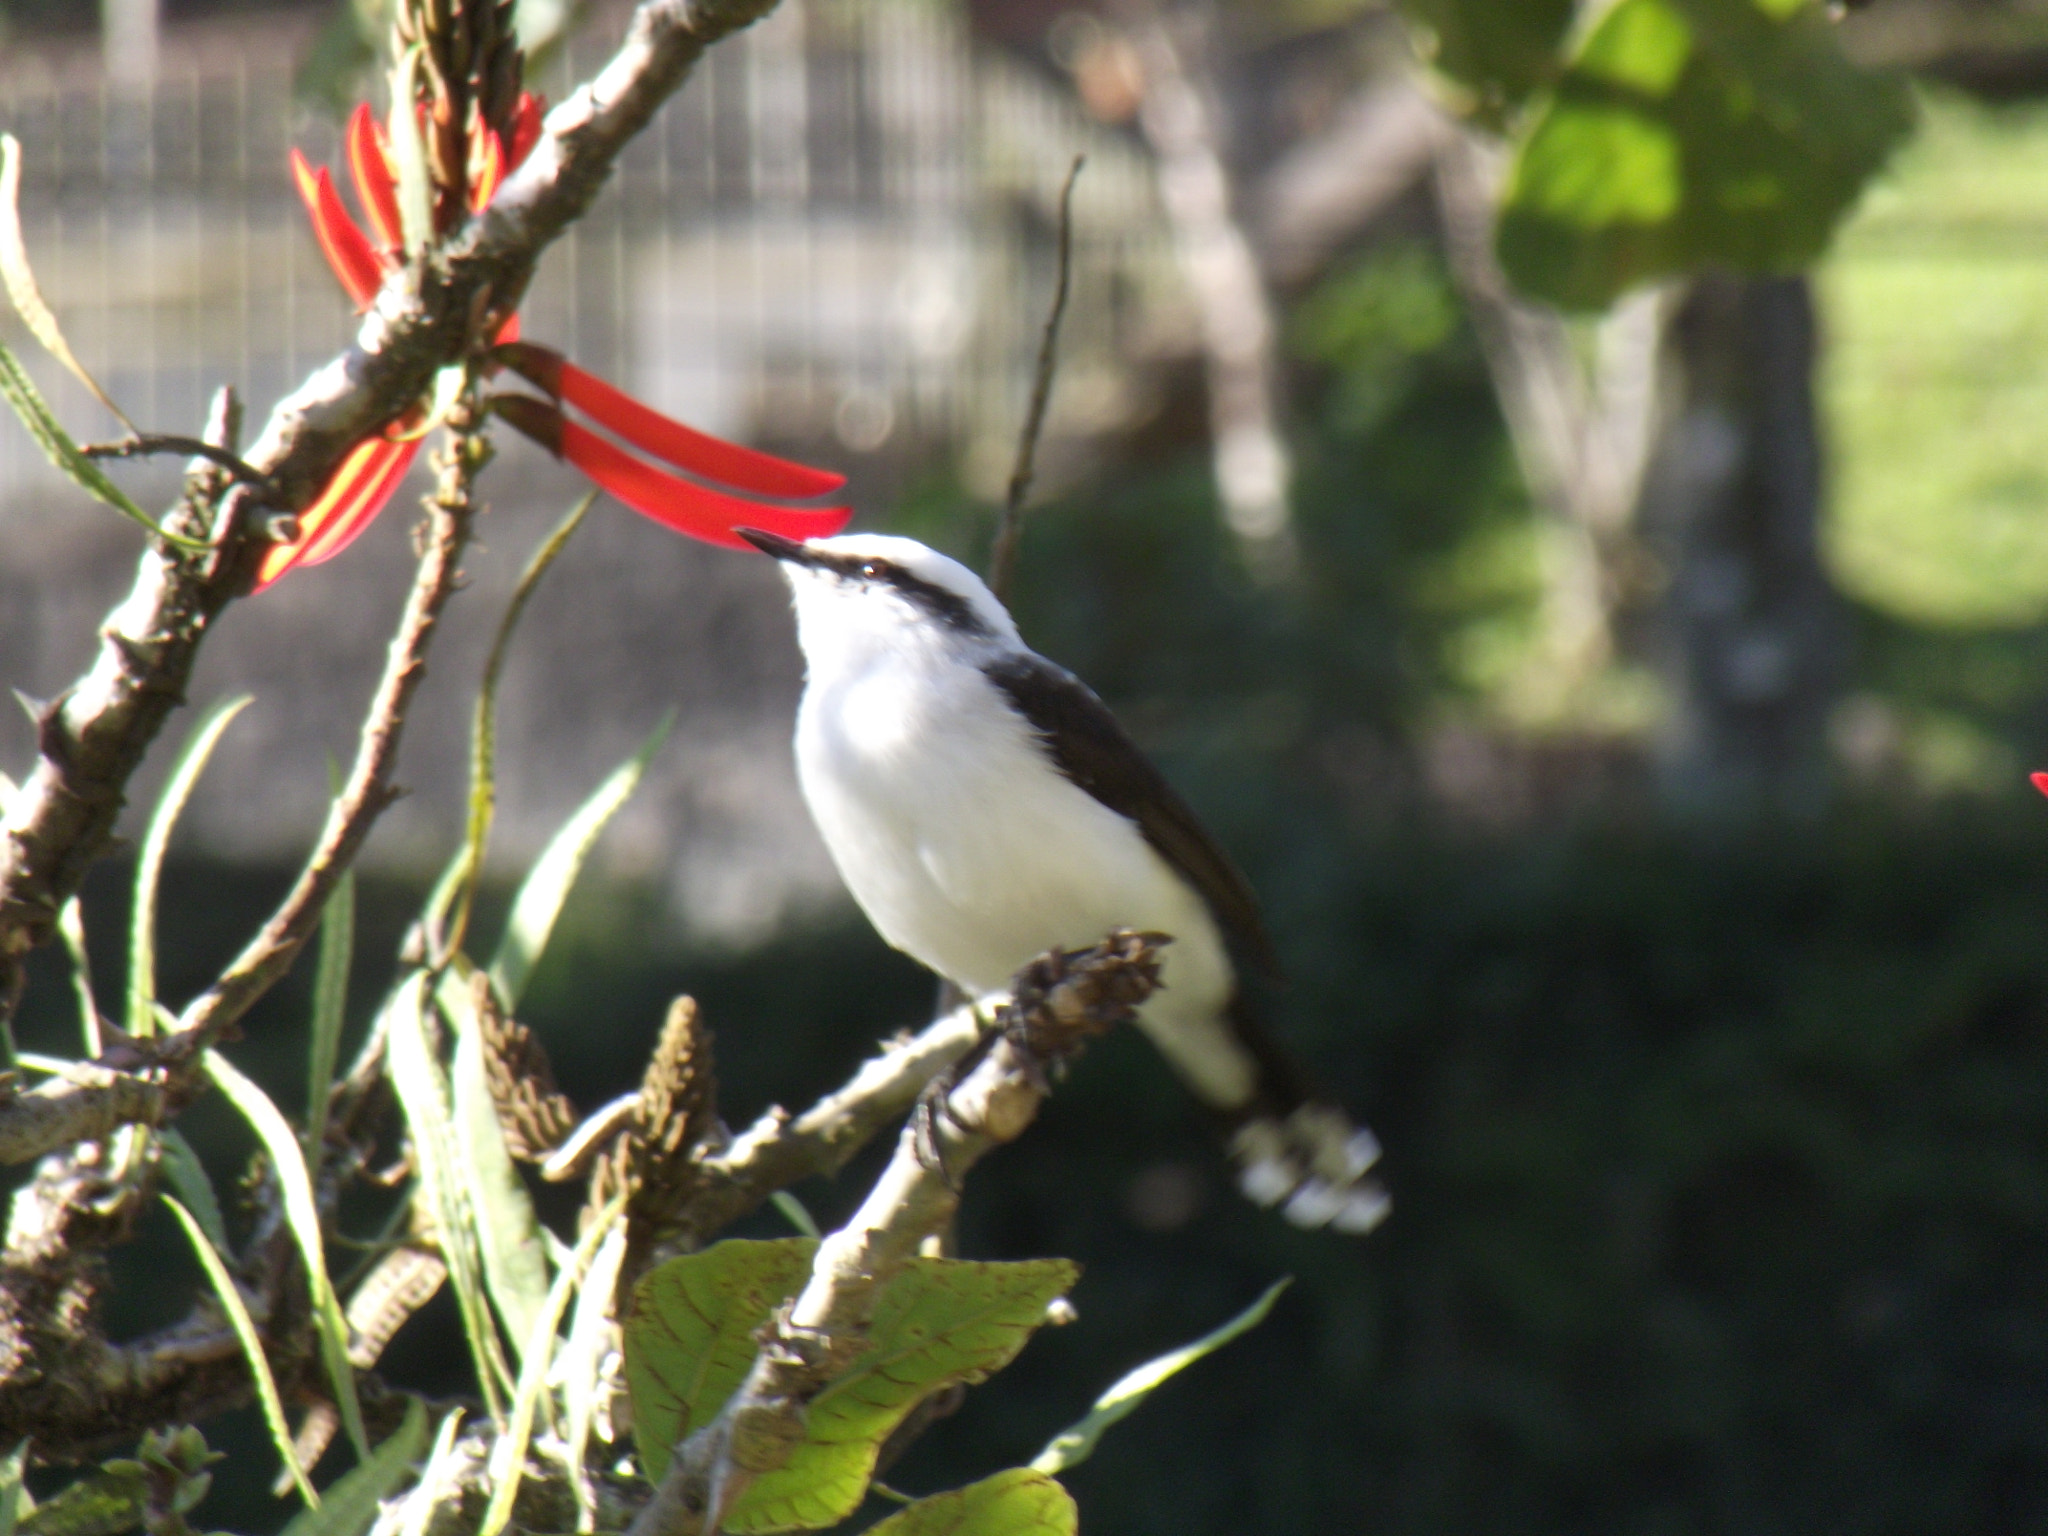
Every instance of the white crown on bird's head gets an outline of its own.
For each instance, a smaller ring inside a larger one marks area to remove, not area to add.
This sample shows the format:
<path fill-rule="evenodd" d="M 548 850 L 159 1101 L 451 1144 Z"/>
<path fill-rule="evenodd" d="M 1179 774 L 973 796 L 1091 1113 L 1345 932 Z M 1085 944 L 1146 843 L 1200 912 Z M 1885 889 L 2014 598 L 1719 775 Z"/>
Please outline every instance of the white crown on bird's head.
<path fill-rule="evenodd" d="M 873 533 L 845 534 L 799 542 L 743 528 L 739 533 L 781 563 L 795 594 L 800 617 L 821 615 L 822 608 L 847 609 L 849 602 L 861 610 L 880 600 L 892 610 L 987 640 L 1014 645 L 1019 643 L 1014 621 L 979 576 L 963 564 L 911 538 Z M 851 622 L 851 610 L 839 622 Z"/>

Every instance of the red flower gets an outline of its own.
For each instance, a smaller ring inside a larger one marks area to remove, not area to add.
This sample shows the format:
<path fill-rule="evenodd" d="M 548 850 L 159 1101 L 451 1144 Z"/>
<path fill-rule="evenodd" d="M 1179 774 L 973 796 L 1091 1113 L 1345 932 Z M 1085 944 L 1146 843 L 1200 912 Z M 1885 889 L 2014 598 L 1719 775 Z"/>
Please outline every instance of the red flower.
<path fill-rule="evenodd" d="M 2036 772 L 2030 774 L 2030 781 L 2036 789 L 2044 795 L 2048 797 L 2048 772 Z"/>
<path fill-rule="evenodd" d="M 509 423 L 571 463 L 629 507 L 675 530 L 717 545 L 746 549 L 733 528 L 756 527 L 797 539 L 834 534 L 850 519 L 850 508 L 774 508 L 747 497 L 799 499 L 828 495 L 845 485 L 845 476 L 796 464 L 701 433 L 662 415 L 547 349 L 520 342 L 517 314 L 506 317 L 497 334 L 499 360 L 546 392 L 549 402 L 529 396 L 498 396 L 491 405 Z M 326 168 L 312 168 L 296 149 L 290 157 L 294 179 L 328 263 L 359 309 L 367 309 L 386 278 L 403 264 L 403 231 L 388 135 L 364 103 L 351 116 L 345 141 L 351 179 L 370 227 L 369 233 L 350 216 Z M 340 553 L 373 521 L 395 491 L 420 448 L 418 411 L 352 448 L 299 520 L 295 538 L 268 549 L 258 569 L 257 591 L 296 566 L 319 563 Z M 530 94 L 521 95 L 508 147 L 489 128 L 476 131 L 468 197 L 473 212 L 486 206 L 506 173 L 523 161 L 541 132 L 541 104 Z M 746 497 L 681 478 L 566 418 L 566 404 L 643 454 L 698 478 L 723 483 Z"/>

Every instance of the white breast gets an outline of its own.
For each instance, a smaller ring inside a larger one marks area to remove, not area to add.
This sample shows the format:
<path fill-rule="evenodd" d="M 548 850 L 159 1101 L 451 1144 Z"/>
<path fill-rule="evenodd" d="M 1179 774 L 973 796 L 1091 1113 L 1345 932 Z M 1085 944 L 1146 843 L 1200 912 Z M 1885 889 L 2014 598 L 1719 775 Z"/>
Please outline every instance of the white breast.
<path fill-rule="evenodd" d="M 977 995 L 1002 989 L 1021 965 L 1049 948 L 1084 948 L 1117 926 L 1162 931 L 1175 937 L 1164 957 L 1164 988 L 1144 1012 L 1143 1025 L 1212 1103 L 1243 1103 L 1253 1091 L 1253 1064 L 1220 1023 L 1234 983 L 1230 963 L 1205 903 L 1146 842 L 1133 822 L 1107 808 L 1056 770 L 1026 724 L 969 658 L 939 646 L 900 645 L 872 650 L 825 671 L 814 665 L 798 718 L 796 742 L 800 781 L 821 833 L 853 895 L 886 940 Z"/>

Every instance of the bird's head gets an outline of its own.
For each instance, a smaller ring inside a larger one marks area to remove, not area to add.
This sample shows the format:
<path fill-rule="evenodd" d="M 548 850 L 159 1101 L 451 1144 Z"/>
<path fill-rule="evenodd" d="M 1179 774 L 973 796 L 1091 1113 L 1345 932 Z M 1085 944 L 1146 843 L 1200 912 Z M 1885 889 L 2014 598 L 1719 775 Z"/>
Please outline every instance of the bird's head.
<path fill-rule="evenodd" d="M 793 590 L 802 646 L 815 666 L 825 646 L 837 651 L 913 645 L 1013 646 L 1019 643 L 1013 620 L 980 578 L 964 565 L 910 538 L 875 534 L 851 534 L 800 542 L 758 530 L 740 529 L 740 536 L 780 562 Z"/>

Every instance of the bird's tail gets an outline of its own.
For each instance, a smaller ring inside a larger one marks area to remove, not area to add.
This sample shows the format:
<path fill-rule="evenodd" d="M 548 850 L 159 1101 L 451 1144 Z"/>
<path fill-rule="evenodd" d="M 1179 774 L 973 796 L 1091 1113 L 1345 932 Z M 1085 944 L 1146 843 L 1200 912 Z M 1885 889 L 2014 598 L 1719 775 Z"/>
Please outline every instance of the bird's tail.
<path fill-rule="evenodd" d="M 1381 1184 L 1367 1175 L 1380 1157 L 1380 1146 L 1371 1131 L 1353 1123 L 1342 1109 L 1326 1102 L 1307 1098 L 1283 1114 L 1256 1106 L 1242 1119 L 1229 1139 L 1229 1151 L 1239 1170 L 1240 1188 L 1259 1206 L 1280 1206 L 1288 1220 L 1307 1228 L 1329 1227 L 1346 1233 L 1364 1233 L 1376 1227 L 1387 1214 L 1391 1203 Z"/>
<path fill-rule="evenodd" d="M 1228 1113 L 1228 1149 L 1239 1170 L 1240 1189 L 1259 1206 L 1278 1206 L 1290 1221 L 1307 1228 L 1329 1227 L 1347 1233 L 1367 1233 L 1387 1216 L 1391 1201 L 1378 1181 L 1368 1176 L 1381 1157 L 1378 1139 L 1333 1102 L 1314 1091 L 1291 1053 L 1268 1031 L 1253 1001 L 1239 988 L 1226 1011 L 1226 1025 L 1251 1060 L 1255 1084 L 1250 1100 Z"/>

